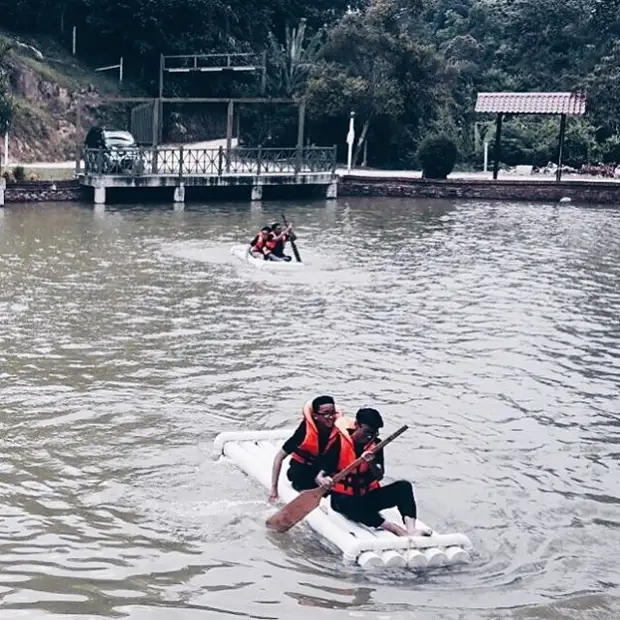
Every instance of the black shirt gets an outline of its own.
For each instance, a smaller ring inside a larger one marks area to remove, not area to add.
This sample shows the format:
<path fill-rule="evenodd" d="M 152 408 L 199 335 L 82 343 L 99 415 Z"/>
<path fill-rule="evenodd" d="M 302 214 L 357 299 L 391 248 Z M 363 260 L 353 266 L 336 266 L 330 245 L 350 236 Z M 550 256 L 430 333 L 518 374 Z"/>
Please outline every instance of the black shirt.
<path fill-rule="evenodd" d="M 274 242 L 276 243 L 272 249 L 272 252 L 275 256 L 280 257 L 284 256 L 285 243 L 288 237 L 284 236 Z M 271 241 L 275 240 L 276 236 L 272 233 L 270 236 Z"/>
<path fill-rule="evenodd" d="M 306 435 L 306 421 L 304 418 L 294 433 L 284 444 L 282 448 L 285 453 L 290 454 L 296 450 L 302 443 Z M 317 424 L 319 450 L 319 454 L 322 454 L 326 447 L 332 430 Z"/>
<path fill-rule="evenodd" d="M 338 472 L 338 464 L 340 456 L 341 438 L 339 441 L 335 441 L 329 449 L 319 460 L 317 464 L 322 471 L 327 475 L 331 476 Z M 382 449 L 375 453 L 373 463 L 381 467 L 381 470 L 384 471 L 384 455 Z M 356 457 L 359 457 L 364 451 L 364 447 L 356 444 L 354 446 Z M 375 443 L 377 443 L 381 440 L 375 438 Z M 352 434 L 352 429 L 348 433 Z"/>

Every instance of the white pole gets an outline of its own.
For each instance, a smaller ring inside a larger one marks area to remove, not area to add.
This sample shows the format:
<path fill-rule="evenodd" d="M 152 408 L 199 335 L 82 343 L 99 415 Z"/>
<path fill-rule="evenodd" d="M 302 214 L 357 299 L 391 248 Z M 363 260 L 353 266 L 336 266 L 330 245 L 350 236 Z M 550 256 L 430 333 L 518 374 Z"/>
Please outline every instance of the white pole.
<path fill-rule="evenodd" d="M 353 145 L 355 137 L 354 122 L 354 118 L 355 114 L 352 110 L 350 114 L 350 119 L 349 128 L 347 136 L 348 149 L 347 168 L 349 172 L 351 171 L 352 159 L 352 155 Z"/>
<path fill-rule="evenodd" d="M 119 70 L 119 83 L 122 83 L 123 79 L 123 57 L 120 57 Z"/>
<path fill-rule="evenodd" d="M 72 54 L 75 55 L 76 55 L 76 30 L 77 30 L 76 26 L 73 27 L 72 36 Z"/>
<path fill-rule="evenodd" d="M 4 165 L 5 169 L 8 168 L 9 163 L 8 142 L 9 135 L 7 130 L 4 136 Z"/>
<path fill-rule="evenodd" d="M 489 143 L 486 139 L 484 142 L 484 172 L 487 172 L 488 164 L 488 147 Z"/>

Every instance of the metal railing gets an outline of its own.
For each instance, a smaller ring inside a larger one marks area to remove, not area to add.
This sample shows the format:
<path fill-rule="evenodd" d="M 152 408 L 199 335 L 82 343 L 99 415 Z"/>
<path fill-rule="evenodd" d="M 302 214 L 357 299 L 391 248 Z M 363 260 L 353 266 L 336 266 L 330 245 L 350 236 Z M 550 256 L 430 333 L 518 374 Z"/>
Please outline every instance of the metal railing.
<path fill-rule="evenodd" d="M 139 147 L 108 149 L 85 149 L 83 155 L 85 174 L 92 174 L 135 176 L 159 175 L 192 176 L 214 176 L 248 174 L 254 175 L 335 172 L 336 166 L 336 146 L 332 147 L 278 148 L 248 148 L 238 147 L 228 150 L 224 147 L 205 149 L 158 147 Z"/>
<path fill-rule="evenodd" d="M 176 55 L 167 55 L 163 57 L 162 70 L 170 72 L 205 71 L 226 69 L 247 70 L 255 70 L 263 67 L 265 63 L 265 59 L 264 54 L 248 53 L 221 53 L 217 54 L 198 54 Z"/>

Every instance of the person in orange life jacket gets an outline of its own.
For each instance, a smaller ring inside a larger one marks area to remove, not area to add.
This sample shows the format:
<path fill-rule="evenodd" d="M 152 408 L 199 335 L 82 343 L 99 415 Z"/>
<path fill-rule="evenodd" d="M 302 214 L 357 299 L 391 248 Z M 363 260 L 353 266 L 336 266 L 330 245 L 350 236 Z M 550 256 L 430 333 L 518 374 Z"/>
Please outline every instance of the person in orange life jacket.
<path fill-rule="evenodd" d="M 271 227 L 265 225 L 252 240 L 250 243 L 250 254 L 257 258 L 266 258 L 267 251 L 267 244 L 269 237 L 271 233 Z"/>
<path fill-rule="evenodd" d="M 287 262 L 292 260 L 290 256 L 284 254 L 285 243 L 290 239 L 295 240 L 296 237 L 290 228 L 292 228 L 290 224 L 283 230 L 281 226 L 277 221 L 271 225 L 271 234 L 266 244 L 270 253 L 267 257 L 268 260 L 287 261 Z"/>
<path fill-rule="evenodd" d="M 269 499 L 273 502 L 278 499 L 278 483 L 283 461 L 290 453 L 291 457 L 287 477 L 295 490 L 299 491 L 316 488 L 315 478 L 319 470 L 315 463 L 316 459 L 337 439 L 339 432 L 334 425 L 335 420 L 343 414 L 337 410 L 333 396 L 318 396 L 312 401 L 305 404 L 303 408 L 303 419 L 294 433 L 283 445 L 281 449 L 275 456 L 272 468 L 272 480 Z"/>
<path fill-rule="evenodd" d="M 383 421 L 379 412 L 371 408 L 362 408 L 357 411 L 354 424 L 338 423 L 340 433 L 339 440 L 333 443 L 320 459 L 319 466 L 321 470 L 315 479 L 319 486 L 331 490 L 331 503 L 332 509 L 342 514 L 351 520 L 372 527 L 385 529 L 399 536 L 416 535 L 431 535 L 432 531 L 427 528 L 416 528 L 417 509 L 412 486 L 409 481 L 401 480 L 382 486 L 378 482 L 384 477 L 384 460 L 383 449 L 373 455 L 367 451 L 378 442 L 378 430 L 383 427 Z M 357 458 L 365 454 L 365 461 L 345 479 L 334 484 L 331 476 L 349 465 Z M 397 507 L 403 519 L 405 527 L 388 521 L 379 512 L 392 507 Z"/>

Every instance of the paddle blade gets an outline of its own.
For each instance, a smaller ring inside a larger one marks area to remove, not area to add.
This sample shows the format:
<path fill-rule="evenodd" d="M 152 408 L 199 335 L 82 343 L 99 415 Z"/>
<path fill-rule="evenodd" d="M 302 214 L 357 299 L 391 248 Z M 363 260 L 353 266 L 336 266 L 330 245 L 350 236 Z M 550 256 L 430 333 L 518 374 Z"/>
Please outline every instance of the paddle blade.
<path fill-rule="evenodd" d="M 266 522 L 267 527 L 277 532 L 282 533 L 287 531 L 299 522 L 313 510 L 318 507 L 324 494 L 324 490 L 320 488 L 308 490 L 302 492 L 294 499 L 269 518 Z"/>
<path fill-rule="evenodd" d="M 291 244 L 293 251 L 295 257 L 297 262 L 302 262 L 301 259 L 300 254 L 294 241 L 291 240 Z"/>

